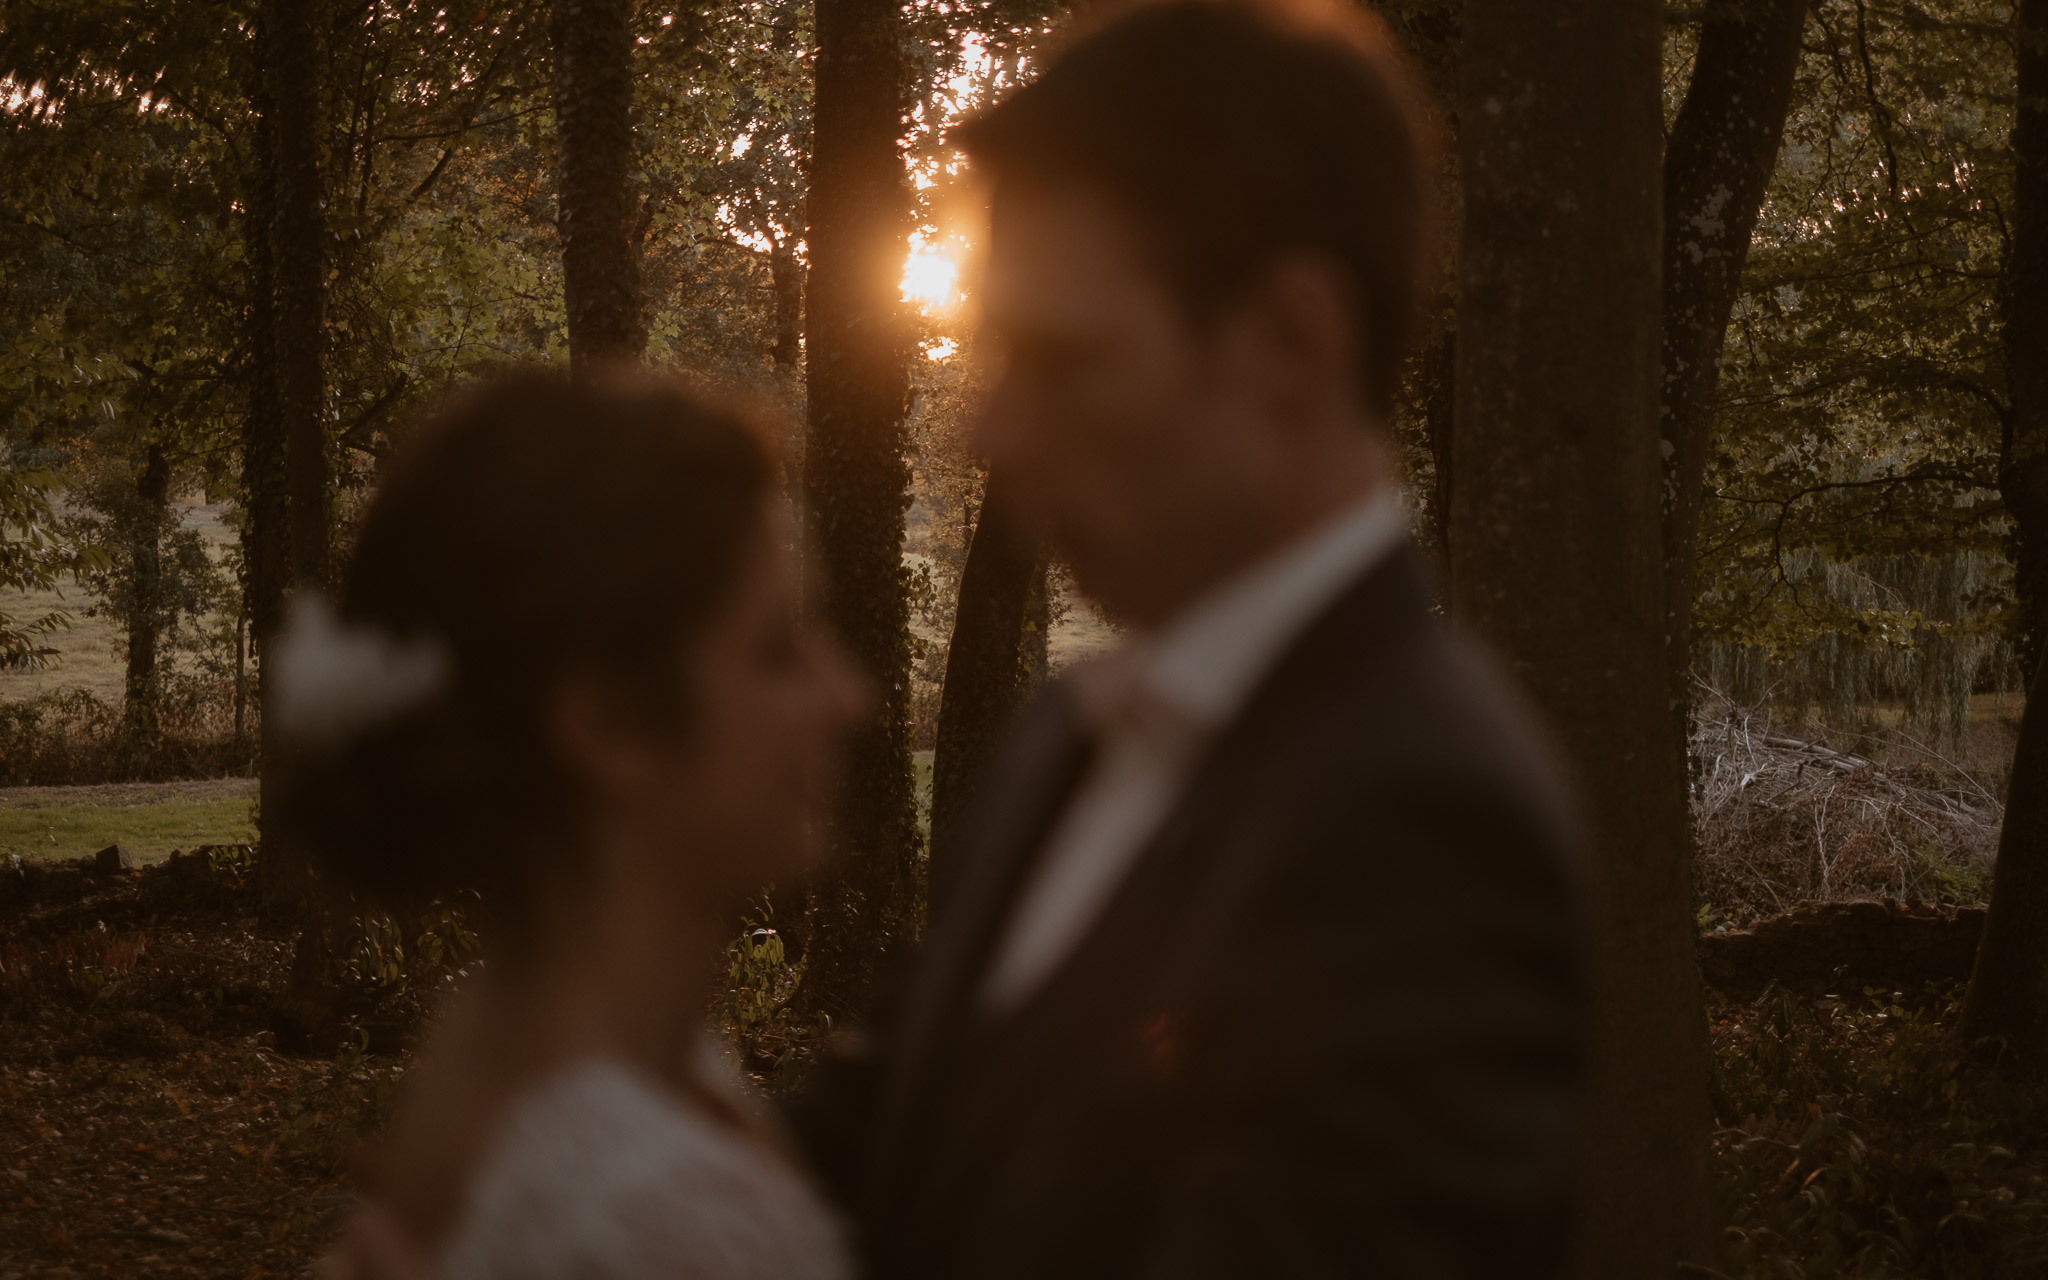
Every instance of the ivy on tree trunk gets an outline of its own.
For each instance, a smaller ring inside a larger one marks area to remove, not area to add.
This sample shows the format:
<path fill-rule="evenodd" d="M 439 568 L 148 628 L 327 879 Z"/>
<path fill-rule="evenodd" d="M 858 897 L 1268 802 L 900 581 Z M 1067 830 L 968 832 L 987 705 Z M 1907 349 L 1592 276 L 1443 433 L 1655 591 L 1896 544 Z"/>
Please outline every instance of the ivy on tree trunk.
<path fill-rule="evenodd" d="M 163 560 L 163 539 L 169 498 L 170 464 L 162 445 L 152 445 L 146 451 L 145 463 L 137 479 L 134 513 L 126 523 L 134 532 L 134 543 L 130 548 L 132 580 L 127 622 L 124 715 L 124 730 L 138 743 L 153 740 L 160 731 L 161 687 L 159 668 L 159 644 L 166 622 L 166 587 Z"/>
<path fill-rule="evenodd" d="M 1792 98 L 1809 0 L 1717 0 L 1704 14 L 1692 75 L 1665 156 L 1661 421 L 1665 467 L 1663 507 L 1667 636 L 1675 706 L 1682 721 L 1690 701 L 1691 654 L 1689 641 L 1695 591 L 1702 492 L 1723 344 L 1759 212 L 1776 163 Z"/>
<path fill-rule="evenodd" d="M 325 361 L 326 230 L 322 163 L 324 78 L 321 39 L 328 15 L 324 0 L 269 0 L 261 32 L 264 87 L 274 115 L 273 192 L 267 193 L 274 217 L 270 230 L 278 413 L 285 455 L 289 571 L 293 584 L 324 589 L 330 576 Z M 268 913 L 291 917 L 307 907 L 314 889 L 303 853 L 287 842 L 274 841 L 264 847 L 258 874 L 260 900 Z"/>
<path fill-rule="evenodd" d="M 632 239 L 634 140 L 632 0 L 554 0 L 550 19 L 555 61 L 554 96 L 558 142 L 558 217 L 563 255 L 565 294 L 572 375 L 579 377 L 594 363 L 637 360 L 644 352 L 645 332 L 639 297 L 638 265 Z"/>
<path fill-rule="evenodd" d="M 775 244 L 769 260 L 774 300 L 774 343 L 769 353 L 779 374 L 800 367 L 803 350 L 804 303 L 805 270 L 791 246 L 785 241 Z"/>
<path fill-rule="evenodd" d="M 250 169 L 245 178 L 245 207 L 242 240 L 247 270 L 247 359 L 244 369 L 246 412 L 242 435 L 242 504 L 247 517 L 242 525 L 245 607 L 257 663 L 256 700 L 259 711 L 259 847 L 267 850 L 275 846 L 275 787 L 278 755 L 274 717 L 267 714 L 274 685 L 267 659 L 282 623 L 289 570 L 286 448 L 277 342 L 276 274 L 272 238 L 276 200 L 274 109 L 257 60 L 251 97 L 255 108 Z"/>
<path fill-rule="evenodd" d="M 905 128 L 901 12 L 890 0 L 821 0 L 816 9 L 817 40 L 806 291 L 807 434 L 803 486 L 812 558 L 806 589 L 811 609 L 838 634 L 872 681 L 879 705 L 851 741 L 843 792 L 827 824 L 836 868 L 812 893 L 802 938 L 806 970 L 804 1001 L 810 1008 L 840 1015 L 858 1007 L 877 961 L 916 930 L 922 897 L 921 850 L 913 783 L 909 713 L 910 655 L 908 581 L 901 553 L 910 484 L 906 429 L 910 334 L 899 289 L 911 218 L 907 171 L 898 145 Z"/>
<path fill-rule="evenodd" d="M 1003 473 L 992 470 L 985 485 L 984 496 L 961 575 L 954 626 L 947 657 L 933 761 L 931 827 L 933 896 L 938 897 L 953 852 L 952 841 L 1001 739 L 1027 691 L 1025 641 L 1035 578 L 1042 607 L 1044 571 L 1032 542 L 1017 527 Z"/>
<path fill-rule="evenodd" d="M 1456 407 L 1456 326 L 1454 313 L 1439 316 L 1437 330 L 1410 363 L 1410 389 L 1431 455 L 1431 484 L 1427 499 L 1429 522 L 1424 536 L 1446 583 L 1451 565 L 1452 526 L 1451 521 L 1455 475 L 1454 447 Z"/>
<path fill-rule="evenodd" d="M 1461 253 L 1452 550 L 1452 615 L 1504 657 L 1556 730 L 1589 809 L 1594 875 L 1592 1093 L 1586 1103 L 1581 1275 L 1604 1277 L 1669 1276 L 1680 1259 L 1704 1260 L 1714 1244 L 1708 1178 L 1707 1037 L 1694 937 L 1684 743 L 1668 707 L 1659 526 L 1658 341 L 1660 294 L 1661 5 L 1655 0 L 1584 0 L 1568 5 L 1472 0 L 1465 13 L 1460 149 L 1466 202 Z"/>
<path fill-rule="evenodd" d="M 300 584 L 324 585 L 329 577 L 329 519 L 325 368 L 325 315 L 327 254 L 322 154 L 323 75 L 320 39 L 327 15 L 323 0 L 275 0 L 271 6 L 270 39 L 271 100 L 276 110 L 276 172 L 278 176 L 274 238 L 280 402 L 285 425 L 290 499 L 290 557 L 293 579 Z"/>

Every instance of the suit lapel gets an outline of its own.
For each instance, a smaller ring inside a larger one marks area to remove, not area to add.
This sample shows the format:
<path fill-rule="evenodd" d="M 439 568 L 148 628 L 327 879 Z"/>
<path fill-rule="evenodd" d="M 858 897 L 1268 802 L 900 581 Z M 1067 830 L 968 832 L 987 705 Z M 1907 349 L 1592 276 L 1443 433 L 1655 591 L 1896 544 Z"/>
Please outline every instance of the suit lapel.
<path fill-rule="evenodd" d="M 1091 938 L 1115 930 L 1129 898 L 1144 894 L 1163 875 L 1169 876 L 1204 850 L 1229 841 L 1236 820 L 1256 809 L 1259 822 L 1275 821 L 1269 805 L 1248 803 L 1248 797 L 1268 796 L 1313 772 L 1316 743 L 1303 741 L 1321 709 L 1341 701 L 1346 684 L 1368 671 L 1378 644 L 1427 619 L 1427 593 L 1416 553 L 1405 542 L 1400 551 L 1367 573 L 1287 649 L 1232 724 L 1218 735 L 1191 771 L 1179 797 L 1065 964 L 1010 1014 L 1010 1022 L 1025 1022 L 1034 1004 L 1057 999 L 1064 971 L 1084 964 Z M 1044 836 L 1049 820 L 1037 829 Z"/>
<path fill-rule="evenodd" d="M 998 757 L 968 840 L 956 850 L 955 884 L 939 916 L 932 920 L 889 1052 L 890 1070 L 884 1096 L 871 1184 L 873 1194 L 885 1199 L 898 1179 L 909 1151 L 923 1136 L 914 1120 L 945 1038 L 968 1010 L 1015 894 L 1047 831 L 1088 764 L 1089 748 L 1066 690 L 1054 684 L 1018 731 L 1017 740 Z"/>

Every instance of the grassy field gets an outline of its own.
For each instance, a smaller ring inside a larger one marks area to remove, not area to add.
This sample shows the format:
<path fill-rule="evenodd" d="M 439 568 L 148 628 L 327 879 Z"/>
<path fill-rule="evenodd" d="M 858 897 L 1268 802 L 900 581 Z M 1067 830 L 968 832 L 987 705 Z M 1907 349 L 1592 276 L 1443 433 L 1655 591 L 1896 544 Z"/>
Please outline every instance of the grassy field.
<path fill-rule="evenodd" d="M 82 857 L 110 844 L 123 844 L 143 862 L 160 861 L 174 849 L 189 849 L 197 845 L 249 841 L 255 837 L 253 810 L 257 783 L 250 779 L 225 779 L 205 782 L 127 784 L 85 787 L 0 789 L 0 860 L 10 855 L 51 860 Z"/>
<path fill-rule="evenodd" d="M 68 610 L 71 626 L 49 640 L 61 657 L 46 670 L 31 672 L 0 672 L 0 702 L 18 701 L 57 691 L 83 687 L 111 704 L 121 699 L 124 683 L 124 659 L 117 646 L 118 635 L 110 620 L 98 613 L 88 614 L 96 602 L 84 589 L 67 580 L 56 591 L 9 594 L 3 608 L 17 619 L 37 617 L 52 610 Z M 197 529 L 207 541 L 217 560 L 237 535 L 225 521 L 232 509 L 227 503 L 205 504 L 195 498 L 172 500 L 186 527 Z"/>
<path fill-rule="evenodd" d="M 85 688 L 108 702 L 119 702 L 123 691 L 123 661 L 114 627 L 106 617 L 91 612 L 95 602 L 80 586 L 67 581 L 56 591 L 10 595 L 5 608 L 17 618 L 34 617 L 58 608 L 69 612 L 72 626 L 50 640 L 61 656 L 49 669 L 38 672 L 0 672 L 0 702 L 18 701 L 61 690 Z M 1119 637 L 1084 598 L 1074 595 L 1067 600 L 1067 613 L 1049 640 L 1053 670 L 1113 646 Z M 226 502 L 207 504 L 195 496 L 174 501 L 186 527 L 199 530 L 218 559 L 239 536 L 228 522 L 234 508 Z M 929 640 L 946 641 L 915 620 L 912 629 Z M 904 558 L 913 568 L 925 558 L 913 552 Z"/>

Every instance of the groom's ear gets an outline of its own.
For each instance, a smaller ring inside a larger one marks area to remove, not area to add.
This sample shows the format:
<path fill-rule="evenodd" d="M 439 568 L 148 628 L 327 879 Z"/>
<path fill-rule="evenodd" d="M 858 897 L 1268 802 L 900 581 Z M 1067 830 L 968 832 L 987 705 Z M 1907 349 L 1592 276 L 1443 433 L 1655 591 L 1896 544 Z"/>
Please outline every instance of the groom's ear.
<path fill-rule="evenodd" d="M 1216 328 L 1215 340 L 1229 349 L 1218 357 L 1242 366 L 1241 373 L 1275 418 L 1284 421 L 1350 415 L 1360 408 L 1358 361 L 1359 331 L 1354 294 L 1340 265 L 1323 253 L 1292 251 L 1277 255 L 1242 297 L 1228 305 Z"/>

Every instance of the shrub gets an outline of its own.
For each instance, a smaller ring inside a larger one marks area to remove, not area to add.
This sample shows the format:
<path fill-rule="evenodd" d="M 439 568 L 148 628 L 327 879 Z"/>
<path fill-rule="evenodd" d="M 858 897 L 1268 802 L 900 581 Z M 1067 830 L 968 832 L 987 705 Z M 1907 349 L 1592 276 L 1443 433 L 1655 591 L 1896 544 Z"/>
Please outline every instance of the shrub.
<path fill-rule="evenodd" d="M 84 689 L 62 691 L 19 702 L 0 703 L 0 786 L 67 785 L 221 777 L 253 772 L 256 752 L 253 728 L 238 736 L 234 731 L 231 685 L 211 676 L 178 674 L 166 681 L 161 717 L 154 733 L 136 734 L 125 725 L 121 709 Z"/>
<path fill-rule="evenodd" d="M 1974 1064 L 1956 1037 L 1962 991 L 1940 987 L 1916 995 L 1872 990 L 1811 1000 L 1773 986 L 1751 1003 L 1713 1007 L 1715 1155 L 1728 1212 L 1728 1255 L 1732 1274 L 1757 1277 L 2038 1277 L 2048 1268 L 2048 1086 Z"/>

